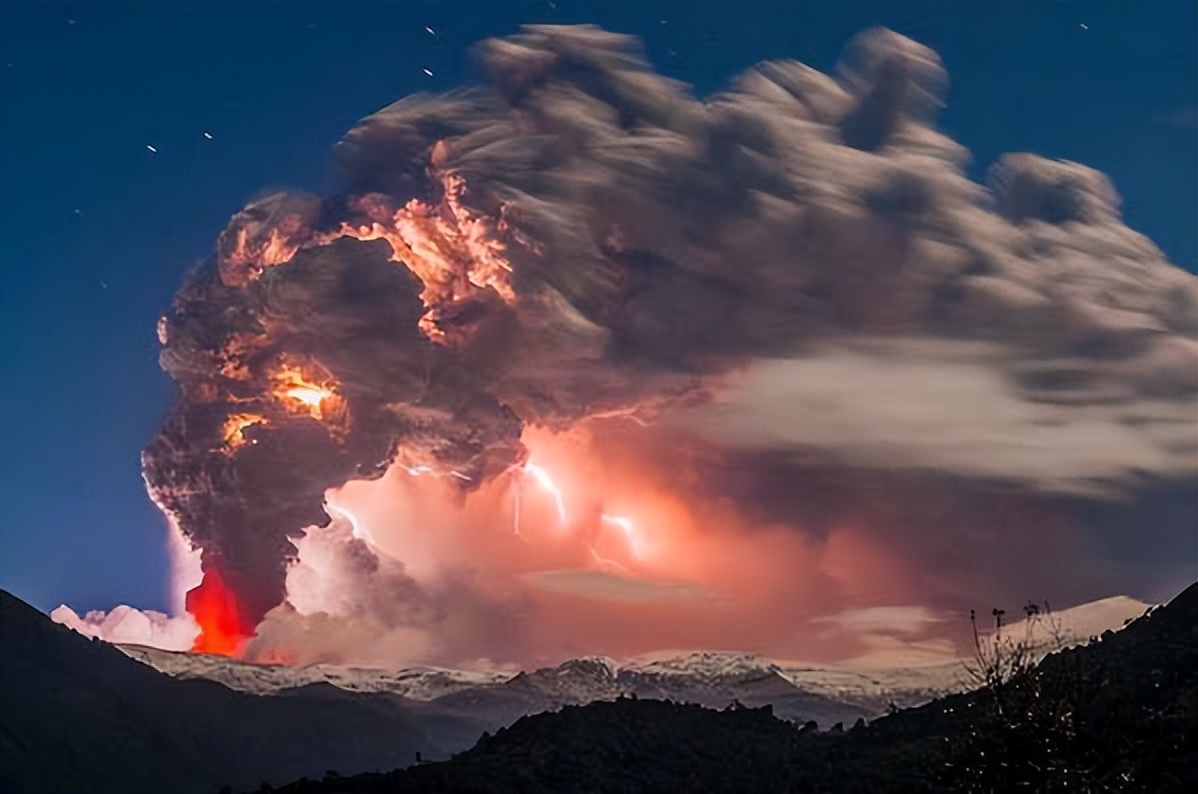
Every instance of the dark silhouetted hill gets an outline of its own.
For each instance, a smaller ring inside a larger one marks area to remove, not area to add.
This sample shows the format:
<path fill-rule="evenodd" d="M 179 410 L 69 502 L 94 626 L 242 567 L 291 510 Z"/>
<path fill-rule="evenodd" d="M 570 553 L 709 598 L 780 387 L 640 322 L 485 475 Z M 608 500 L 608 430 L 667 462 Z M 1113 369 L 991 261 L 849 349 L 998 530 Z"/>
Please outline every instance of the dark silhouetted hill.
<path fill-rule="evenodd" d="M 1198 585 L 1191 586 L 1167 605 L 1085 646 L 1059 652 L 998 690 L 984 689 L 943 699 L 847 730 L 816 730 L 774 718 L 771 708 L 712 710 L 669 702 L 627 699 L 566 708 L 557 713 L 526 717 L 450 760 L 386 774 L 299 781 L 281 789 L 290 794 L 349 792 L 663 792 L 1090 791 L 1165 792 L 1198 790 L 1198 674 Z"/>
<path fill-rule="evenodd" d="M 134 660 L 106 643 L 90 640 L 55 623 L 11 594 L 0 590 L 0 790 L 6 794 L 21 792 L 212 792 L 223 786 L 254 789 L 263 781 L 278 783 L 334 768 L 350 771 L 390 769 L 411 763 L 419 750 L 427 757 L 443 757 L 477 738 L 484 726 L 454 712 L 388 694 L 351 693 L 323 683 L 266 696 L 248 695 L 207 680 L 178 681 Z"/>

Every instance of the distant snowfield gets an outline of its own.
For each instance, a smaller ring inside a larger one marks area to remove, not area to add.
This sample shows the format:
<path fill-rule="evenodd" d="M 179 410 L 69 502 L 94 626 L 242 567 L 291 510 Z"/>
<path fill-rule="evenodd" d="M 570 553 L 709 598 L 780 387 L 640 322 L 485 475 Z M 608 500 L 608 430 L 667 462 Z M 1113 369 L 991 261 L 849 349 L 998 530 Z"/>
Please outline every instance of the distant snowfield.
<path fill-rule="evenodd" d="M 263 694 L 320 683 L 326 683 L 348 691 L 361 692 L 389 692 L 416 700 L 429 700 L 467 688 L 503 682 L 513 677 L 519 670 L 472 671 L 428 666 L 411 667 L 395 671 L 376 668 L 321 664 L 304 667 L 294 667 L 251 663 L 223 656 L 170 651 L 152 647 L 136 645 L 117 645 L 129 656 L 172 676 L 183 679 L 202 678 L 218 682 L 233 689 L 256 694 Z"/>
<path fill-rule="evenodd" d="M 932 643 L 910 643 L 907 648 L 880 648 L 875 652 L 842 661 L 834 666 L 816 666 L 780 662 L 784 674 L 798 686 L 813 692 L 833 696 L 851 694 L 882 696 L 893 693 L 913 692 L 942 693 L 960 691 L 970 687 L 971 683 L 964 666 L 969 659 L 955 653 L 931 651 Z M 1004 636 L 1016 641 L 1028 639 L 1041 655 L 1060 648 L 1082 643 L 1109 630 L 1119 630 L 1128 622 L 1141 616 L 1154 605 L 1121 595 L 1107 598 L 1044 615 L 1030 622 L 1026 619 L 1013 622 L 1002 629 Z M 989 626 L 991 615 L 979 615 L 979 626 Z M 983 642 L 994 635 L 988 631 Z"/>
<path fill-rule="evenodd" d="M 263 694 L 314 684 L 327 684 L 352 692 L 386 692 L 425 702 L 468 690 L 486 690 L 524 678 L 534 683 L 539 692 L 560 703 L 608 699 L 630 692 L 647 690 L 683 701 L 702 691 L 737 694 L 772 680 L 787 682 L 800 691 L 842 702 L 873 703 L 892 701 L 908 706 L 942 693 L 962 690 L 970 685 L 964 667 L 965 658 L 945 649 L 937 654 L 934 643 L 916 642 L 906 652 L 900 647 L 889 647 L 831 665 L 816 665 L 793 661 L 775 661 L 748 654 L 726 651 L 664 651 L 623 661 L 602 657 L 584 657 L 526 675 L 511 667 L 469 670 L 430 666 L 410 667 L 398 670 L 323 664 L 301 667 L 254 664 L 219 656 L 175 652 L 137 645 L 118 645 L 127 655 L 177 678 L 206 678 L 240 691 Z M 1115 596 L 1046 615 L 1031 625 L 1031 641 L 1043 654 L 1059 645 L 1083 642 L 1108 630 L 1119 630 L 1125 623 L 1144 614 L 1152 605 L 1124 596 Z M 1022 620 L 1005 627 L 1004 635 L 1022 641 L 1030 627 Z"/>

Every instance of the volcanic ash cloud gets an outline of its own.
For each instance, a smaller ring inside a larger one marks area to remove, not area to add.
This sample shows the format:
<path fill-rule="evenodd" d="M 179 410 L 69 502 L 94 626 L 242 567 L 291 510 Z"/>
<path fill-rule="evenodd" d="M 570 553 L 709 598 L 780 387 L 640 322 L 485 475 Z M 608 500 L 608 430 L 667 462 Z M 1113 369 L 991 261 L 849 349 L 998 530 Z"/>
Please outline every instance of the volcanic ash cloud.
<path fill-rule="evenodd" d="M 506 532 L 512 505 L 496 483 L 528 476 L 530 431 L 570 434 L 596 421 L 622 423 L 628 464 L 640 470 L 672 440 L 744 476 L 786 477 L 791 484 L 726 525 L 789 524 L 787 545 L 822 544 L 808 573 L 826 584 L 811 610 L 867 606 L 866 567 L 827 564 L 829 539 L 874 536 L 867 558 L 917 546 L 908 563 L 934 569 L 937 594 L 959 593 L 960 559 L 931 552 L 925 522 L 884 516 L 941 504 L 937 543 L 1004 533 L 968 507 L 973 496 L 1043 523 L 1044 506 L 1102 499 L 1132 500 L 1147 488 L 1191 487 L 1194 480 L 1198 284 L 1119 218 L 1119 199 L 1107 177 L 1081 165 L 1012 153 L 995 164 L 984 187 L 965 178 L 966 150 L 934 128 L 949 80 L 935 52 L 888 30 L 869 30 L 851 41 L 834 76 L 788 60 L 760 64 L 705 101 L 650 69 L 635 39 L 588 27 L 529 27 L 516 36 L 479 45 L 484 85 L 443 96 L 410 96 L 364 119 L 333 151 L 344 179 L 333 197 L 279 193 L 245 207 L 219 236 L 214 258 L 187 278 L 159 327 L 162 366 L 178 382 L 176 404 L 143 458 L 150 494 L 203 553 L 205 579 L 189 600 L 221 608 L 196 615 L 205 634 L 244 638 L 295 587 L 320 593 L 319 559 L 341 580 L 382 544 L 304 530 L 326 525 L 325 491 L 392 470 L 439 481 L 444 512 L 494 509 L 473 532 Z M 476 607 L 498 592 L 504 615 L 557 614 L 546 623 L 569 634 L 568 608 L 538 605 L 569 581 L 599 587 L 602 577 L 507 566 L 513 585 L 421 586 L 399 548 L 361 580 L 406 602 L 383 624 L 435 632 L 464 592 Z M 659 484 L 685 502 L 738 494 L 685 455 Z M 591 558 L 570 568 L 633 580 L 652 578 L 604 555 L 596 537 L 629 530 L 596 507 Z M 738 586 L 696 564 L 653 589 L 736 600 Z M 306 621 L 353 603 L 372 613 L 398 609 L 387 599 L 341 593 L 322 611 L 305 601 Z M 750 517 L 762 504 L 834 495 L 842 503 Z M 477 572 L 488 560 L 423 539 L 443 559 L 461 557 Z M 681 548 L 709 548 L 699 520 L 694 539 L 660 530 Z M 859 529 L 832 532 L 830 515 L 854 519 Z M 745 529 L 737 543 L 774 535 Z M 579 455 L 604 447 L 592 434 Z M 528 594 L 528 582 L 555 583 Z"/>

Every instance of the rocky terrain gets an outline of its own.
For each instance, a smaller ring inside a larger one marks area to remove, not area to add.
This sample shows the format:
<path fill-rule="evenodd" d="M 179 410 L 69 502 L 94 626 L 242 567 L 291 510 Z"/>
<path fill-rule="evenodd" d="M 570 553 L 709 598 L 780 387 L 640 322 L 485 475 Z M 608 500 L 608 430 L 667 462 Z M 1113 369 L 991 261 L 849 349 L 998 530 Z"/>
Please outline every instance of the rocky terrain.
<path fill-rule="evenodd" d="M 422 765 L 393 773 L 297 782 L 281 790 L 288 792 L 554 792 L 743 791 L 763 792 L 976 791 L 1184 791 L 1198 781 L 1198 587 L 1194 584 L 1172 601 L 1117 633 L 1108 631 L 1085 646 L 1062 651 L 996 685 L 948 697 L 865 724 L 823 730 L 778 719 L 770 708 L 713 710 L 670 702 L 626 698 L 524 718 L 447 762 Z"/>
<path fill-rule="evenodd" d="M 483 721 L 489 731 L 528 714 L 624 696 L 680 701 L 719 709 L 736 702 L 746 706 L 772 705 L 776 716 L 801 723 L 813 718 L 823 724 L 880 716 L 894 706 L 915 706 L 942 695 L 971 688 L 962 659 L 948 656 L 902 667 L 884 659 L 867 659 L 832 665 L 818 665 L 767 659 L 756 655 L 724 651 L 663 652 L 625 661 L 597 655 L 570 659 L 558 665 L 525 672 L 509 668 L 475 669 L 417 666 L 394 669 L 327 664 L 300 667 L 249 663 L 221 655 L 173 652 L 138 645 L 118 645 L 125 654 L 176 678 L 213 680 L 235 690 L 263 696 L 321 683 L 351 692 L 380 692 L 463 710 Z M 1145 612 L 1150 605 L 1123 595 L 1062 610 L 1036 626 L 1030 639 L 1040 654 L 1119 628 Z M 1010 636 L 1026 637 L 1022 623 L 1006 629 Z"/>
<path fill-rule="evenodd" d="M 225 785 L 239 790 L 322 775 L 331 768 L 350 773 L 406 767 L 417 759 L 442 759 L 471 746 L 486 731 L 494 732 L 529 714 L 630 695 L 691 701 L 722 709 L 735 701 L 748 705 L 776 704 L 779 713 L 798 720 L 854 719 L 882 709 L 878 696 L 866 693 L 873 679 L 857 675 L 843 697 L 835 694 L 846 679 L 834 679 L 823 694 L 795 685 L 777 664 L 743 654 L 697 653 L 634 665 L 591 656 L 529 673 L 506 671 L 475 672 L 428 667 L 394 671 L 331 666 L 296 668 L 247 664 L 221 656 L 177 653 L 94 641 L 58 624 L 7 592 L 0 591 L 0 757 L 0 791 L 213 792 Z"/>
<path fill-rule="evenodd" d="M 873 722 L 846 745 L 831 734 L 794 728 L 814 721 L 825 728 L 873 719 L 894 707 L 927 702 L 933 692 L 959 689 L 964 678 L 961 661 L 910 669 L 800 666 L 745 654 L 695 651 L 620 661 L 594 655 L 527 672 L 417 667 L 395 671 L 328 665 L 300 667 L 254 665 L 220 656 L 182 653 L 91 640 L 57 624 L 8 593 L 0 593 L 1 788 L 5 792 L 204 792 L 253 789 L 308 778 L 300 787 L 313 787 L 333 769 L 347 776 L 374 771 L 352 786 L 416 786 L 419 790 L 466 786 L 477 764 L 529 763 L 532 790 L 571 790 L 558 780 L 595 780 L 600 790 L 624 790 L 604 776 L 615 758 L 628 758 L 633 767 L 657 756 L 661 765 L 636 772 L 628 784 L 639 791 L 659 780 L 690 780 L 679 768 L 705 758 L 736 771 L 726 753 L 762 769 L 819 751 L 817 766 L 899 747 L 941 751 L 945 735 L 961 735 L 962 728 L 949 725 L 952 699 Z M 1139 614 L 1145 606 L 1129 599 L 1109 599 L 1059 613 L 1071 636 L 1118 624 L 1121 614 Z M 1066 659 L 1090 659 L 1122 647 L 1152 648 L 1163 616 L 1177 615 L 1184 595 L 1173 606 Z M 449 765 L 427 764 L 412 772 L 412 783 L 381 776 L 381 770 L 402 769 L 419 758 L 432 763 L 475 745 Z M 514 783 L 501 768 L 493 775 L 498 791 Z M 712 786 L 737 789 L 722 778 L 708 778 Z M 595 757 L 587 757 L 587 735 L 593 732 Z M 1169 621 L 1185 638 L 1185 619 Z M 1124 635 L 1149 637 L 1128 646 Z M 427 768 L 449 777 L 425 778 Z"/>

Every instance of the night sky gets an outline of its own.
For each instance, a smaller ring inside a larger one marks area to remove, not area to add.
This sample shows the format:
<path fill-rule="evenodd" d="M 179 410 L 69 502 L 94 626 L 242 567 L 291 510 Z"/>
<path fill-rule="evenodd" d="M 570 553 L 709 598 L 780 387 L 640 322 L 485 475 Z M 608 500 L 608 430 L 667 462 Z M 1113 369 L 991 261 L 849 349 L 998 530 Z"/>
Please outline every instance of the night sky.
<path fill-rule="evenodd" d="M 656 68 L 708 94 L 760 59 L 795 58 L 826 72 L 852 34 L 871 26 L 886 25 L 937 50 L 953 82 L 940 126 L 974 153 L 976 179 L 1001 152 L 1025 150 L 1084 163 L 1109 174 L 1123 197 L 1126 222 L 1151 237 L 1176 264 L 1198 270 L 1196 103 L 1198 92 L 1198 4 L 1178 3 L 703 3 L 305 3 L 78 4 L 5 2 L 0 5 L 0 499 L 0 585 L 45 610 L 65 601 L 80 610 L 125 603 L 160 609 L 166 605 L 164 521 L 144 494 L 138 456 L 167 410 L 173 386 L 158 369 L 155 324 L 187 269 L 206 256 L 229 216 L 263 189 L 287 187 L 327 192 L 333 182 L 328 150 L 357 119 L 413 91 L 443 91 L 473 79 L 468 47 L 482 38 L 512 34 L 523 23 L 592 23 L 643 38 Z"/>

